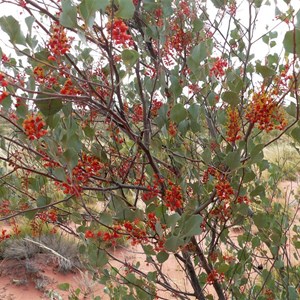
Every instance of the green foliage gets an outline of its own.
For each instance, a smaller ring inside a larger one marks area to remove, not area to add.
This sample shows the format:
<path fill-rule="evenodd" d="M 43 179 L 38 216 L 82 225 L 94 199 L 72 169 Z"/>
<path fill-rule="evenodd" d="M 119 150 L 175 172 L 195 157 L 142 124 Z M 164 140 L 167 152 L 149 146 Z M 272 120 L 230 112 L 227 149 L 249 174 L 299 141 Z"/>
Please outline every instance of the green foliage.
<path fill-rule="evenodd" d="M 210 299 L 219 298 L 250 299 L 297 299 L 299 278 L 299 242 L 300 232 L 296 213 L 300 197 L 292 190 L 280 188 L 289 180 L 296 181 L 300 172 L 298 158 L 300 152 L 299 111 L 299 12 L 294 12 L 292 2 L 284 13 L 274 4 L 259 0 L 238 4 L 233 1 L 120 0 L 116 1 L 64 0 L 50 5 L 47 1 L 26 2 L 20 22 L 12 16 L 0 17 L 0 26 L 16 52 L 6 53 L 1 44 L 0 105 L 0 221 L 10 220 L 14 231 L 21 216 L 26 216 L 28 234 L 49 229 L 62 230 L 80 241 L 79 253 L 84 259 L 85 268 L 93 274 L 93 281 L 105 284 L 105 293 L 112 299 L 152 299 L 156 297 Z M 277 15 L 262 33 L 260 24 L 253 21 L 266 5 L 270 5 Z M 166 270 L 167 263 L 191 283 L 188 287 L 178 284 Z M 59 287 L 68 292 L 70 299 L 80 299 L 84 292 L 63 282 Z M 0 238 L 3 249 L 16 237 L 13 232 L 2 231 Z M 252 50 L 259 42 L 269 48 L 266 52 Z M 285 55 L 276 49 L 282 39 Z M 63 270 L 69 267 L 68 261 L 61 259 Z M 12 0 L 9 5 L 19 5 L 19 1 Z M 288 30 L 282 26 L 283 21 L 289 23 Z M 127 251 L 128 256 L 120 255 L 119 251 Z"/>
<path fill-rule="evenodd" d="M 0 18 L 0 26 L 3 31 L 8 34 L 11 43 L 13 44 L 17 44 L 26 45 L 24 34 L 22 33 L 20 25 L 18 21 L 12 16 L 4 16 Z"/>
<path fill-rule="evenodd" d="M 130 0 L 118 0 L 118 9 L 116 13 L 116 16 L 123 19 L 131 19 L 133 16 L 135 9 L 135 8 L 132 1 Z"/>
<path fill-rule="evenodd" d="M 296 29 L 294 30 L 293 30 L 286 32 L 283 42 L 284 47 L 287 53 L 294 53 L 298 55 L 300 55 L 300 41 L 299 43 L 300 37 L 300 29 Z"/>
<path fill-rule="evenodd" d="M 82 0 L 79 6 L 79 11 L 87 26 L 90 27 L 93 25 L 95 17 L 96 12 L 100 10 L 105 11 L 106 7 L 108 6 L 109 2 L 108 0 L 104 1 L 90 0 Z"/>
<path fill-rule="evenodd" d="M 62 0 L 61 7 L 62 5 L 62 13 L 60 16 L 60 24 L 63 26 L 70 28 L 76 28 L 77 26 L 77 10 L 75 6 L 73 5 L 71 0 Z"/>

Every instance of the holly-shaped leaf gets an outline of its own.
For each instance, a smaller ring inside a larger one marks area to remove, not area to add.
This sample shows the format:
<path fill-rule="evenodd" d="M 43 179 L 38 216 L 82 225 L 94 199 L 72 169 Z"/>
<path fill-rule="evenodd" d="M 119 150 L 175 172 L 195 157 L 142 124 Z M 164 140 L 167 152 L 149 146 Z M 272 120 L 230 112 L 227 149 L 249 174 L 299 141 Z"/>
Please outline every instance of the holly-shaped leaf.
<path fill-rule="evenodd" d="M 119 0 L 119 8 L 117 12 L 116 11 L 116 16 L 123 19 L 130 19 L 133 17 L 135 9 L 135 7 L 132 0 Z"/>
<path fill-rule="evenodd" d="M 174 106 L 171 111 L 170 115 L 170 119 L 176 123 L 178 124 L 186 118 L 188 114 L 186 110 L 183 105 L 179 103 L 175 105 Z"/>
<path fill-rule="evenodd" d="M 76 28 L 77 26 L 77 10 L 75 6 L 73 6 L 72 2 L 69 0 L 62 0 L 62 4 L 61 2 L 62 8 L 62 12 L 59 19 L 62 26 L 69 28 Z"/>
<path fill-rule="evenodd" d="M 14 44 L 26 45 L 26 42 L 25 37 L 22 32 L 20 26 L 19 22 L 12 16 L 4 16 L 0 18 L 0 26 L 3 31 L 8 34 L 11 43 Z"/>
<path fill-rule="evenodd" d="M 102 1 L 96 0 L 82 0 L 79 6 L 79 11 L 87 26 L 90 27 L 91 27 L 94 21 L 95 16 L 96 12 L 100 10 L 105 11 L 105 10 L 109 3 L 109 0 L 100 0 Z"/>
<path fill-rule="evenodd" d="M 221 97 L 223 101 L 235 107 L 236 106 L 240 103 L 240 99 L 237 93 L 236 93 L 232 91 L 226 91 L 222 93 Z"/>
<path fill-rule="evenodd" d="M 284 47 L 287 53 L 294 53 L 300 56 L 300 29 L 296 29 L 294 30 L 293 30 L 286 32 L 283 42 Z"/>
<path fill-rule="evenodd" d="M 128 49 L 126 49 L 122 51 L 122 59 L 125 65 L 130 68 L 131 67 L 133 67 L 135 65 L 139 58 L 139 55 L 137 51 Z"/>

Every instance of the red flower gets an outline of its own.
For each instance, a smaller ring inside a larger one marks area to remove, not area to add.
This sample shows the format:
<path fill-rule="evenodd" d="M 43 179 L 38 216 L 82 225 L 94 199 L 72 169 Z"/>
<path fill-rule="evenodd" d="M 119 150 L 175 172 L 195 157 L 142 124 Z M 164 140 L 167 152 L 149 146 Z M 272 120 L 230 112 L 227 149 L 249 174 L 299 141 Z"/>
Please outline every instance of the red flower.
<path fill-rule="evenodd" d="M 24 130 L 29 139 L 32 140 L 38 139 L 47 134 L 47 130 L 46 130 L 42 128 L 46 125 L 41 116 L 29 116 L 28 118 L 24 120 L 23 125 Z"/>
<path fill-rule="evenodd" d="M 85 233 L 85 238 L 94 238 L 94 234 L 91 230 L 87 230 Z"/>

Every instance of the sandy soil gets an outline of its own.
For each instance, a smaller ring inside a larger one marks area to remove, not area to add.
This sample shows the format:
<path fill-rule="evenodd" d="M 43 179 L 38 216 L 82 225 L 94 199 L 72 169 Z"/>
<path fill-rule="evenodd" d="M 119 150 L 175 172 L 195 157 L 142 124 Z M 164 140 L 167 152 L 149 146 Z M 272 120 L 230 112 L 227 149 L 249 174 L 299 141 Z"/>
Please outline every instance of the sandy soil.
<path fill-rule="evenodd" d="M 47 254 L 38 254 L 29 260 L 3 260 L 0 264 L 0 300 L 23 300 L 46 299 L 51 299 L 55 300 L 64 299 L 68 299 L 69 292 L 64 292 L 58 288 L 58 284 L 65 283 L 69 283 L 74 290 L 79 287 L 84 291 L 86 289 L 86 298 L 83 294 L 79 299 L 93 299 L 92 295 L 97 296 L 103 296 L 103 286 L 92 286 L 90 291 L 87 291 L 87 285 L 84 283 L 88 280 L 79 272 L 71 272 L 64 274 L 58 272 L 51 256 Z M 55 296 L 55 290 L 57 295 L 61 295 L 61 298 Z M 51 297 L 51 290 L 53 296 Z"/>

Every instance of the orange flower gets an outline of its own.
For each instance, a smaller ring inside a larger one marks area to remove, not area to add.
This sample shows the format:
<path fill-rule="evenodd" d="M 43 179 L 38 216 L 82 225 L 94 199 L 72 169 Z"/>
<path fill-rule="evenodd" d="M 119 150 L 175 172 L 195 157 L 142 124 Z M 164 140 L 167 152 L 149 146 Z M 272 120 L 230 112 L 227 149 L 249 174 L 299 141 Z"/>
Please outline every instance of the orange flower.
<path fill-rule="evenodd" d="M 228 119 L 227 126 L 227 136 L 226 140 L 233 143 L 240 139 L 241 139 L 241 133 L 240 135 L 241 130 L 239 113 L 238 112 L 237 108 L 233 108 L 229 107 L 227 110 L 227 115 Z"/>
<path fill-rule="evenodd" d="M 32 140 L 38 139 L 47 134 L 47 130 L 46 130 L 42 128 L 46 125 L 41 116 L 29 116 L 28 118 L 24 120 L 23 125 L 24 130 L 29 139 Z"/>

